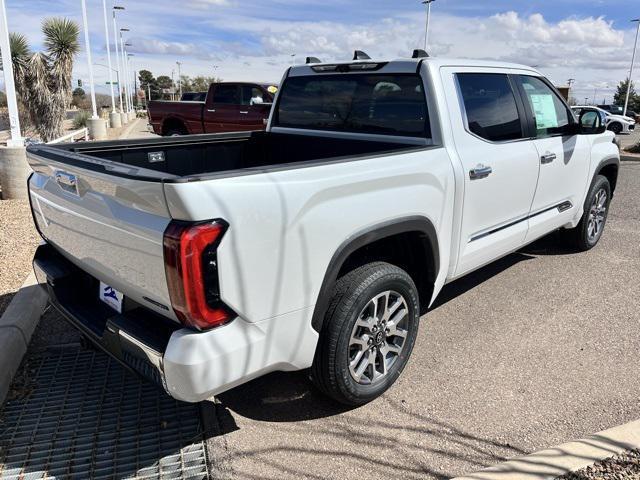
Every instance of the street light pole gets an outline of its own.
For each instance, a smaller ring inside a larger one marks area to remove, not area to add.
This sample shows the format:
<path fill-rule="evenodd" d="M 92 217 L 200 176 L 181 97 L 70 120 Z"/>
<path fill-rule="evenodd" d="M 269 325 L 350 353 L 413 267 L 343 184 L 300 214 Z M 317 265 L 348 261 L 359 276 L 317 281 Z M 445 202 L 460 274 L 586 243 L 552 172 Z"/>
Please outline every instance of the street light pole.
<path fill-rule="evenodd" d="M 120 39 L 121 55 L 123 70 L 123 74 L 122 78 L 124 79 L 123 84 L 124 91 L 125 95 L 127 113 L 130 113 L 129 97 L 128 76 L 128 72 L 126 62 L 126 51 L 124 47 L 124 42 L 122 34 L 122 31 L 129 31 L 126 29 L 122 29 L 121 27 L 120 32 Z"/>
<path fill-rule="evenodd" d="M 106 0 L 103 0 L 103 12 L 105 32 L 105 39 L 106 43 L 107 55 L 109 70 L 109 74 L 110 88 L 112 108 L 112 113 L 116 113 L 115 106 L 115 98 L 113 84 L 113 76 L 111 64 L 111 58 L 109 37 L 108 26 L 107 11 L 106 4 Z"/>
<path fill-rule="evenodd" d="M 116 10 L 124 10 L 124 7 L 114 6 L 112 11 L 113 17 L 113 28 L 114 40 L 116 55 L 116 69 L 118 73 L 118 94 L 121 114 L 124 113 L 122 94 L 122 88 L 120 79 L 122 78 L 121 71 L 120 59 L 117 33 Z"/>
<path fill-rule="evenodd" d="M 129 61 L 128 65 L 130 69 L 130 74 L 132 74 L 130 81 L 131 81 L 132 93 L 133 93 L 132 98 L 132 109 L 135 110 L 133 107 L 133 103 L 137 98 L 137 90 L 136 73 L 132 58 L 130 58 L 136 55 L 128 52 L 127 56 Z"/>
<path fill-rule="evenodd" d="M 81 4 L 82 10 L 85 44 L 86 54 L 88 63 L 89 73 L 90 92 L 91 94 L 93 120 L 98 118 L 96 104 L 93 70 L 93 65 L 91 57 L 91 51 L 88 27 L 86 4 L 85 0 L 81 0 Z"/>
<path fill-rule="evenodd" d="M 428 47 L 429 34 L 430 24 L 431 8 L 431 4 L 436 0 L 424 0 L 421 2 L 427 6 L 426 28 L 425 26 L 425 37 L 424 50 L 427 51 Z"/>
<path fill-rule="evenodd" d="M 623 116 L 626 116 L 629 100 L 631 88 L 632 77 L 634 64 L 638 39 L 638 35 L 640 34 L 640 19 L 635 19 L 631 21 L 638 23 L 637 27 L 632 58 L 630 71 L 628 81 L 624 110 L 623 111 Z"/>
<path fill-rule="evenodd" d="M 176 61 L 176 63 L 178 67 L 178 79 L 179 95 L 179 99 L 183 98 L 182 97 L 182 90 L 181 71 L 181 67 L 182 63 L 178 61 Z"/>
<path fill-rule="evenodd" d="M 5 0 L 0 0 L 0 49 L 2 58 L 5 59 L 3 65 L 4 81 L 5 85 L 10 127 L 11 139 L 7 141 L 7 147 L 20 147 L 24 146 L 24 140 L 21 135 L 19 118 L 19 114 L 15 89 L 15 85 L 9 38 L 9 34 L 7 20 L 5 4 Z"/>

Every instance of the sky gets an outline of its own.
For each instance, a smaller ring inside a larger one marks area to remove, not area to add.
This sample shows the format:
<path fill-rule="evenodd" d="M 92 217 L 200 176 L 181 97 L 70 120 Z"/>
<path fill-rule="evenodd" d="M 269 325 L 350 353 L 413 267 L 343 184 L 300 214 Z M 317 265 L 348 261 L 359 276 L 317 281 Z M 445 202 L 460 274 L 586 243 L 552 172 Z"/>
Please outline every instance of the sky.
<path fill-rule="evenodd" d="M 119 0 L 114 3 L 126 9 L 117 13 L 119 27 L 130 28 L 124 39 L 131 44 L 133 69 L 150 69 L 155 76 L 177 74 L 176 61 L 181 61 L 182 74 L 217 76 L 229 81 L 278 82 L 292 61 L 303 62 L 306 55 L 316 56 L 325 61 L 349 60 L 354 49 L 364 50 L 374 59 L 390 59 L 408 56 L 424 43 L 425 7 L 417 0 Z M 557 85 L 564 85 L 570 77 L 575 79 L 573 95 L 580 101 L 610 102 L 618 82 L 628 75 L 635 35 L 631 5 L 636 4 L 636 16 L 640 16 L 640 3 L 635 0 L 490 0 L 435 0 L 432 9 L 429 54 L 441 57 L 474 58 L 511 61 L 537 67 Z M 34 51 L 42 48 L 41 21 L 47 17 L 64 16 L 81 22 L 81 0 L 6 0 L 9 29 L 26 35 Z M 94 63 L 107 63 L 102 0 L 86 0 L 89 20 L 90 43 Z M 82 79 L 85 85 L 89 78 L 84 42 L 81 34 L 83 52 L 78 56 L 74 69 L 74 80 Z M 107 93 L 108 69 L 96 64 L 94 72 L 97 93 Z M 109 41 L 113 41 L 111 10 L 114 0 L 107 0 Z M 634 74 L 634 80 L 640 81 L 639 67 Z"/>

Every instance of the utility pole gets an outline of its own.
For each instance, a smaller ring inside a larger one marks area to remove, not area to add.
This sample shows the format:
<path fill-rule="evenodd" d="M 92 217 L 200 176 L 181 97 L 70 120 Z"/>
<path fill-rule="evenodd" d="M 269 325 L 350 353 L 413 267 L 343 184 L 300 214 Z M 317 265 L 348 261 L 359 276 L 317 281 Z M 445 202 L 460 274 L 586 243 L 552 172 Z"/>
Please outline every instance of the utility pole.
<path fill-rule="evenodd" d="M 637 27 L 632 58 L 630 71 L 628 81 L 625 103 L 623 112 L 623 116 L 626 116 L 629 100 L 632 82 L 633 69 L 634 65 L 637 45 L 638 40 L 638 36 L 640 33 L 640 19 L 634 19 L 631 21 L 637 23 Z"/>
<path fill-rule="evenodd" d="M 429 31 L 430 27 L 431 5 L 435 0 L 424 0 L 421 2 L 427 6 L 426 26 L 425 31 L 425 35 L 424 50 L 428 52 Z"/>
<path fill-rule="evenodd" d="M 182 63 L 178 61 L 176 61 L 176 63 L 178 67 L 178 77 L 179 95 L 180 100 L 182 96 L 182 91 L 181 72 L 181 67 Z"/>
<path fill-rule="evenodd" d="M 0 0 L 0 49 L 2 58 L 6 60 L 3 63 L 3 70 L 7 101 L 10 126 L 11 138 L 7 142 L 7 147 L 24 147 L 24 140 L 21 135 L 19 118 L 19 114 L 15 89 L 15 85 L 9 38 L 8 26 L 6 13 L 5 0 Z"/>
<path fill-rule="evenodd" d="M 291 61 L 291 66 L 294 67 L 295 65 L 295 60 L 296 54 L 294 53 L 290 55 L 292 60 Z"/>

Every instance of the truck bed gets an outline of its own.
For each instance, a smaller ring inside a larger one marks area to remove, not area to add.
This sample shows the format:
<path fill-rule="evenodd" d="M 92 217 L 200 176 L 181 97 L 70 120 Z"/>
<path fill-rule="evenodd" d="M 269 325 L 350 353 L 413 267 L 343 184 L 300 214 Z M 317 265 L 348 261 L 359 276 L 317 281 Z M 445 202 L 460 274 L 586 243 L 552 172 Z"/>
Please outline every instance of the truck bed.
<path fill-rule="evenodd" d="M 382 141 L 314 135 L 264 132 L 241 133 L 193 135 L 189 136 L 119 141 L 95 142 L 49 145 L 36 145 L 29 148 L 30 154 L 63 163 L 69 163 L 89 169 L 107 171 L 116 175 L 120 172 L 132 177 L 144 177 L 148 180 L 160 180 L 169 181 L 186 176 L 190 180 L 217 175 L 233 175 L 270 168 L 285 167 L 326 160 L 344 161 L 370 155 L 425 147 L 412 142 Z M 132 167 L 127 169 L 117 168 L 118 165 Z"/>

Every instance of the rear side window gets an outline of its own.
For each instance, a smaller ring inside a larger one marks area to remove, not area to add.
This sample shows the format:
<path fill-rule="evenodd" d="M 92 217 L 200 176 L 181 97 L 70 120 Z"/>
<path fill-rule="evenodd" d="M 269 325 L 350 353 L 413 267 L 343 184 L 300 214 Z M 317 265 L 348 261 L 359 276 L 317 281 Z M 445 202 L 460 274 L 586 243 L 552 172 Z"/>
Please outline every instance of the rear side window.
<path fill-rule="evenodd" d="M 522 126 L 513 90 L 508 77 L 504 74 L 466 73 L 459 73 L 457 78 L 465 110 L 468 129 L 480 137 L 492 141 L 507 141 L 523 138 Z"/>
<path fill-rule="evenodd" d="M 213 102 L 219 104 L 240 104 L 239 91 L 238 87 L 235 85 L 219 85 L 215 88 Z"/>
<path fill-rule="evenodd" d="M 293 77 L 287 80 L 280 94 L 279 106 L 275 124 L 282 127 L 402 136 L 431 138 L 425 94 L 421 79 L 418 75 L 338 74 L 332 75 Z"/>

